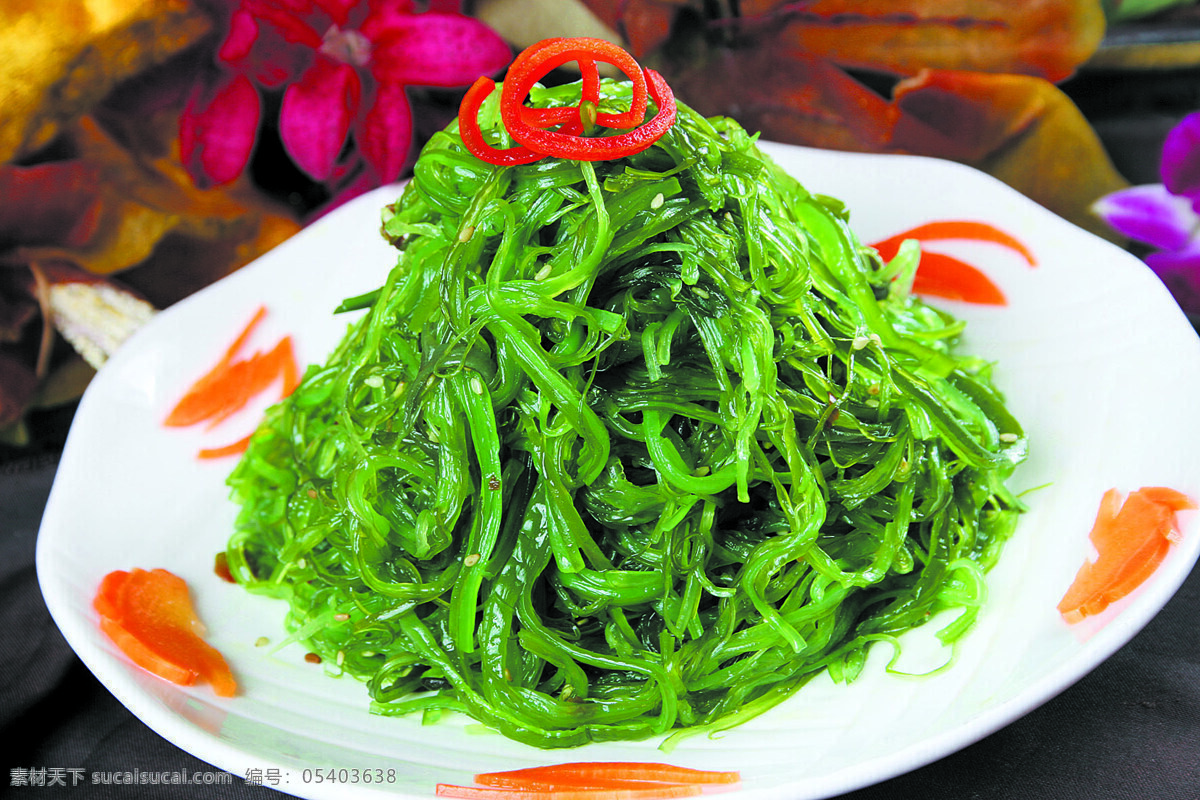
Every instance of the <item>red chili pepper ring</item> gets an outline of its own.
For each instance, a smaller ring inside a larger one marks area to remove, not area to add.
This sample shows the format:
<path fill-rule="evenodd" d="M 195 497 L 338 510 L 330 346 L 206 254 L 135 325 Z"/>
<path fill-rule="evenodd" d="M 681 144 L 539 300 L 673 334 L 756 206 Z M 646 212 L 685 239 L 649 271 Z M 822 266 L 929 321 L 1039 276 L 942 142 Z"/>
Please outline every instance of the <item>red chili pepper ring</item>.
<path fill-rule="evenodd" d="M 547 156 L 586 161 L 609 160 L 631 155 L 649 147 L 669 129 L 676 117 L 675 97 L 663 78 L 655 71 L 641 68 L 625 50 L 604 40 L 585 38 L 558 38 L 545 40 L 519 54 L 510 67 L 500 97 L 501 119 L 506 130 L 518 145 L 510 148 L 495 148 L 486 142 L 477 120 L 481 105 L 496 87 L 493 81 L 482 77 L 468 90 L 460 107 L 459 128 L 466 149 L 485 161 L 504 166 L 531 163 Z M 535 108 L 524 105 L 533 86 L 551 71 L 573 60 L 579 64 L 582 76 L 580 105 L 571 107 Z M 600 81 L 596 62 L 610 63 L 627 76 L 631 84 L 630 108 L 623 113 L 595 112 L 600 97 Z M 591 124 L 624 132 L 611 135 L 582 136 Z M 653 99 L 658 110 L 652 119 L 644 122 L 649 98 Z M 591 103 L 593 111 L 585 118 L 584 103 Z"/>

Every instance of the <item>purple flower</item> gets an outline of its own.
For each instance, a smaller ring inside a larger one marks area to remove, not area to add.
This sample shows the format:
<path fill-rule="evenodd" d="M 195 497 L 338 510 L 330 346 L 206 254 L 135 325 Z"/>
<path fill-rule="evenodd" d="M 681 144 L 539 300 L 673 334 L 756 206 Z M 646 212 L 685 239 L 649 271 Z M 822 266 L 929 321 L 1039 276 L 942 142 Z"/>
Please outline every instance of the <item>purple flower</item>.
<path fill-rule="evenodd" d="M 1191 315 L 1200 315 L 1200 111 L 1187 116 L 1169 132 L 1163 146 L 1160 168 L 1162 183 L 1136 186 L 1104 196 L 1093 205 L 1093 209 L 1113 230 L 1151 249 L 1143 259 L 1169 289 L 1183 310 Z"/>
<path fill-rule="evenodd" d="M 195 90 L 180 120 L 181 158 L 198 185 L 220 185 L 240 176 L 255 146 L 262 110 L 260 89 L 283 89 L 278 129 L 286 153 L 304 174 L 342 194 L 335 203 L 365 189 L 397 180 L 409 160 L 413 135 L 412 113 L 405 89 L 409 86 L 455 87 L 469 85 L 479 76 L 497 73 L 512 58 L 508 45 L 485 24 L 457 12 L 458 0 L 432 0 L 427 11 L 418 11 L 415 0 L 224 0 L 229 6 L 228 31 L 217 54 L 221 69 L 212 82 Z"/>

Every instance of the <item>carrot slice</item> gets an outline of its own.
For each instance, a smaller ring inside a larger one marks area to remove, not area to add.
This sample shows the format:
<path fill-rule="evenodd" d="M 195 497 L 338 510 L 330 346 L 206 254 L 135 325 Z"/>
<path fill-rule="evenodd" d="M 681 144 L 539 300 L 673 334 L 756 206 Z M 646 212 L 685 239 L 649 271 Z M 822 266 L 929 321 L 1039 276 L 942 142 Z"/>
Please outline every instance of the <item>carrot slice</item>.
<path fill-rule="evenodd" d="M 244 407 L 253 398 L 264 392 L 278 380 L 282 383 L 281 397 L 287 397 L 298 385 L 300 377 L 292 338 L 286 335 L 267 352 L 258 352 L 241 359 L 238 355 L 266 313 L 265 307 L 260 307 L 250 321 L 226 350 L 215 366 L 192 385 L 163 421 L 169 427 L 184 427 L 207 421 L 210 430 Z M 247 448 L 249 436 L 227 445 L 202 449 L 198 456 L 207 459 L 239 454 Z"/>
<path fill-rule="evenodd" d="M 1167 507 L 1174 511 L 1189 510 L 1197 507 L 1194 501 L 1186 495 L 1173 489 L 1165 487 L 1143 487 L 1137 492 L 1141 497 Z"/>
<path fill-rule="evenodd" d="M 984 305 L 1005 305 L 1007 301 L 1002 291 L 983 273 L 973 266 L 951 256 L 927 251 L 921 254 L 920 263 L 913 280 L 912 291 L 917 294 L 932 296 Z"/>
<path fill-rule="evenodd" d="M 700 770 L 661 763 L 631 762 L 568 762 L 558 764 L 476 774 L 474 787 L 439 783 L 437 791 L 438 796 L 464 798 L 471 800 L 633 800 L 695 796 L 712 786 L 731 786 L 740 782 L 740 772 Z"/>
<path fill-rule="evenodd" d="M 214 387 L 213 404 L 208 417 L 208 428 L 212 428 L 242 408 L 254 397 L 262 393 L 279 378 L 283 381 L 283 397 L 295 388 L 297 370 L 291 338 L 285 336 L 267 353 L 257 353 L 247 359 L 230 364 L 221 381 Z"/>
<path fill-rule="evenodd" d="M 613 779 L 561 778 L 551 781 L 497 775 L 489 776 L 482 775 L 475 778 L 478 787 L 522 791 L 605 790 L 638 789 L 662 789 L 670 787 L 693 786 L 699 791 L 704 784 L 678 783 L 680 782 Z"/>
<path fill-rule="evenodd" d="M 101 617 L 100 628 L 135 664 L 156 675 L 175 684 L 187 686 L 195 684 L 199 673 L 162 657 L 144 642 L 129 632 L 116 621 L 108 617 Z"/>
<path fill-rule="evenodd" d="M 211 459 L 220 458 L 231 455 L 237 455 L 245 452 L 249 445 L 252 434 L 248 434 L 237 441 L 221 446 L 200 449 L 197 454 L 200 459 Z"/>
<path fill-rule="evenodd" d="M 559 764 L 524 768 L 500 772 L 481 773 L 475 777 L 478 783 L 501 777 L 550 783 L 593 780 L 647 781 L 704 784 L 732 784 L 740 781 L 740 773 L 733 771 L 720 771 L 700 770 L 663 763 L 647 762 L 568 762 Z"/>
<path fill-rule="evenodd" d="M 265 316 L 266 308 L 261 305 L 251 319 L 227 349 L 212 369 L 193 384 L 172 410 L 165 421 L 166 425 L 174 427 L 186 427 L 207 419 L 211 416 L 214 403 L 218 405 L 224 396 L 220 388 L 228 382 L 227 374 L 230 366 L 255 329 Z"/>
<path fill-rule="evenodd" d="M 947 255 L 931 252 L 922 247 L 920 262 L 913 283 L 912 291 L 917 294 L 987 305 L 1005 305 L 1007 301 L 1002 291 L 981 271 L 961 260 Z M 1031 267 L 1036 266 L 1036 261 L 1031 251 L 1018 239 L 989 223 L 970 220 L 940 220 L 919 225 L 877 242 L 872 245 L 886 262 L 894 258 L 905 240 L 914 239 L 924 244 L 931 241 L 960 240 L 989 242 L 1009 248 L 1024 258 Z"/>
<path fill-rule="evenodd" d="M 1104 494 L 1090 536 L 1098 554 L 1095 560 L 1084 563 L 1057 608 L 1068 623 L 1075 623 L 1102 612 L 1114 602 L 1126 596 L 1143 583 L 1155 570 L 1165 557 L 1174 538 L 1178 536 L 1177 511 L 1196 508 L 1195 502 L 1180 492 L 1164 487 L 1144 487 L 1133 492 L 1122 502 L 1118 491 L 1112 488 Z"/>
<path fill-rule="evenodd" d="M 115 618 L 119 615 L 120 593 L 129 575 L 128 571 L 116 570 L 107 574 L 101 582 L 93 602 L 94 609 L 103 617 Z"/>
<path fill-rule="evenodd" d="M 236 693 L 236 682 L 223 656 L 203 639 L 203 627 L 194 611 L 185 581 L 167 570 L 160 569 L 146 570 L 136 568 L 127 572 L 118 570 L 108 574 L 101 582 L 93 605 L 101 616 L 100 629 L 135 663 L 151 672 L 177 684 L 191 685 L 200 680 L 209 683 L 218 696 L 229 697 Z"/>
<path fill-rule="evenodd" d="M 886 251 L 891 254 L 883 257 L 888 260 L 893 257 L 905 239 L 914 239 L 924 242 L 938 240 L 961 240 L 990 242 L 1012 249 L 1024 258 L 1031 267 L 1036 265 L 1036 261 L 1032 253 L 1021 241 L 1004 231 L 988 223 L 968 220 L 941 220 L 922 224 L 884 240 L 874 245 L 882 255 Z"/>
<path fill-rule="evenodd" d="M 439 797 L 464 798 L 468 800 L 653 800 L 657 798 L 676 798 L 696 796 L 702 793 L 702 786 L 698 784 L 650 784 L 635 788 L 580 788 L 557 786 L 547 789 L 496 788 L 476 786 L 462 786 L 450 784 L 437 784 L 436 793 Z"/>
<path fill-rule="evenodd" d="M 253 397 L 265 390 L 278 378 L 282 377 L 285 395 L 295 388 L 299 378 L 291 336 L 285 336 L 268 352 L 255 354 L 243 359 L 237 358 L 246 341 L 265 315 L 265 308 L 261 307 L 212 369 L 193 384 L 166 417 L 164 424 L 173 427 L 186 427 L 206 420 L 213 426 L 241 408 Z"/>

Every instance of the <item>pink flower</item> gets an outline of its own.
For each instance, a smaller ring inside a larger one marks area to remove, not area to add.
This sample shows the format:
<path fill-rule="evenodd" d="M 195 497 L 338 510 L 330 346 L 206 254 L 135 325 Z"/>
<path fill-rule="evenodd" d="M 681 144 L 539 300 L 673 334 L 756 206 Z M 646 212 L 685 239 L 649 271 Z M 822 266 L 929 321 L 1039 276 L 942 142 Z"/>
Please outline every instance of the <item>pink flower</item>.
<path fill-rule="evenodd" d="M 1095 202 L 1092 209 L 1114 230 L 1149 249 L 1142 258 L 1170 290 L 1182 309 L 1195 319 L 1200 320 L 1200 111 L 1185 116 L 1169 133 L 1163 145 L 1160 164 L 1161 183 L 1135 186 L 1106 195 Z"/>
<path fill-rule="evenodd" d="M 227 34 L 217 53 L 221 69 L 213 81 L 195 90 L 180 120 L 181 157 L 198 185 L 220 185 L 241 175 L 255 147 L 263 106 L 260 89 L 283 90 L 278 127 L 285 152 L 306 175 L 336 191 L 354 193 L 398 179 L 409 160 L 413 137 L 412 111 L 406 92 L 407 86 L 454 87 L 470 85 L 478 76 L 499 72 L 512 58 L 508 45 L 485 24 L 459 13 L 457 1 L 434 0 L 421 12 L 415 0 L 225 0 L 232 5 Z"/>

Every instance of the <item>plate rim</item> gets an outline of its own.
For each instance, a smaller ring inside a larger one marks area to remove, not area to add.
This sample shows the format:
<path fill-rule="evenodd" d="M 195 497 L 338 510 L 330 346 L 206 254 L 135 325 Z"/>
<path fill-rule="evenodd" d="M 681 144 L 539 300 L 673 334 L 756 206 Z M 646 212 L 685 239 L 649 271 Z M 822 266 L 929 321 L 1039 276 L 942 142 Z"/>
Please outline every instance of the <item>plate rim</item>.
<path fill-rule="evenodd" d="M 804 796 L 822 797 L 863 788 L 925 766 L 1003 728 L 1070 688 L 1130 641 L 1178 590 L 1200 558 L 1200 547 L 1193 545 L 1170 573 L 1156 573 L 1138 606 L 1127 608 L 1085 645 L 1086 658 L 1075 658 L 1000 705 L 987 708 L 968 723 L 898 749 L 889 756 L 820 776 L 807 783 L 824 793 Z M 204 731 L 172 726 L 163 720 L 160 710 L 129 682 L 114 679 L 110 666 L 82 635 L 66 595 L 68 588 L 52 574 L 52 552 L 64 489 L 56 473 L 38 536 L 35 558 L 38 580 L 51 616 L 78 657 L 111 693 L 146 725 L 182 749 L 237 776 L 236 768 L 246 769 L 244 751 Z M 1007 192 L 1015 202 L 1028 203 L 1030 211 L 1099 241 L 1104 241 L 1048 211 L 991 176 L 959 163 L 919 156 L 847 153 L 760 141 L 767 154 L 788 153 L 804 156 L 893 161 L 899 159 L 970 176 L 968 180 L 989 182 L 993 191 Z M 205 303 L 228 290 L 265 259 L 277 260 L 302 247 L 307 227 L 282 245 L 226 278 L 199 291 L 161 313 Z M 315 224 L 332 224 L 340 215 L 363 213 L 369 208 L 378 211 L 380 198 L 399 196 L 398 184 L 374 190 L 329 213 Z M 757 798 L 792 796 L 795 783 L 741 789 L 743 796 Z M 311 784 L 300 797 L 347 797 L 346 788 L 326 794 L 321 787 Z M 60 467 L 74 458 L 74 425 L 61 454 Z M 98 379 L 83 395 L 77 414 L 83 412 L 90 396 L 102 391 L 106 385 Z M 152 336 L 158 327 L 153 320 L 130 341 Z M 1135 257 L 1107 241 L 1113 252 L 1141 264 Z M 403 792 L 378 793 L 382 796 L 425 797 Z M 1163 286 L 1160 298 L 1179 311 Z M 662 757 L 658 749 L 648 749 L 648 757 Z M 255 755 L 254 766 L 261 766 L 267 760 Z M 121 359 L 131 348 L 120 351 L 113 360 Z M 1193 350 L 1200 360 L 1200 339 Z M 1186 318 L 1178 311 L 1180 322 L 1187 326 Z M 281 761 L 275 767 L 293 769 Z M 548 754 L 579 751 L 543 751 Z"/>

